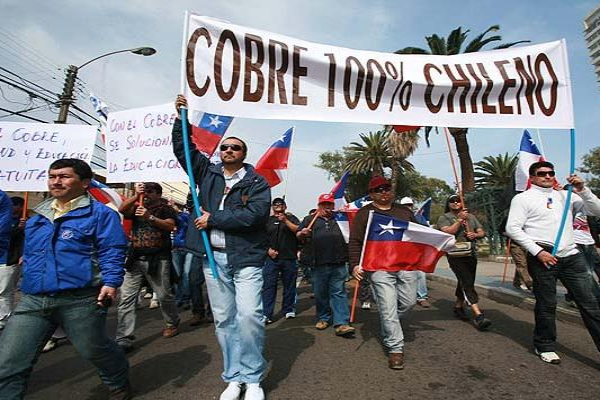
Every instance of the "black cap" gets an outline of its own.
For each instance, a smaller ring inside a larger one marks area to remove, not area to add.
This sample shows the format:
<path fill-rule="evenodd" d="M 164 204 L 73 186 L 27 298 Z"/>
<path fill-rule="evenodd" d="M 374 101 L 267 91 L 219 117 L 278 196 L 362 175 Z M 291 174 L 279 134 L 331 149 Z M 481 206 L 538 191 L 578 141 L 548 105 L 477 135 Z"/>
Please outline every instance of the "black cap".
<path fill-rule="evenodd" d="M 272 205 L 280 204 L 284 204 L 285 205 L 286 203 L 284 199 L 279 197 L 272 199 Z"/>

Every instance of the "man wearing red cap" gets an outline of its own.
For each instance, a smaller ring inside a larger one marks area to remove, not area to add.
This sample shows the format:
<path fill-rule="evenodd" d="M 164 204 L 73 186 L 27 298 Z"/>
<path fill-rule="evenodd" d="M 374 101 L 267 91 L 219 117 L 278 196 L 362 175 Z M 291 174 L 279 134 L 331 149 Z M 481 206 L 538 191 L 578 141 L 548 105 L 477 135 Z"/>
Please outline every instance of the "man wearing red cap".
<path fill-rule="evenodd" d="M 333 217 L 334 203 L 334 198 L 332 194 L 322 194 L 318 200 L 318 208 L 315 215 L 307 216 L 298 227 L 297 237 L 305 243 L 304 247 L 307 262 L 313 267 L 312 277 L 318 320 L 315 326 L 317 330 L 325 330 L 333 320 L 336 336 L 353 337 L 356 330 L 348 324 L 350 315 L 346 292 L 344 284 L 347 274 L 348 249 L 342 233 L 337 223 Z"/>
<path fill-rule="evenodd" d="M 406 207 L 394 204 L 394 198 L 390 181 L 381 176 L 371 178 L 368 188 L 373 202 L 361 208 L 355 216 L 349 239 L 349 257 L 353 275 L 359 282 L 368 273 L 374 295 L 378 307 L 383 337 L 383 342 L 388 352 L 388 366 L 392 369 L 403 369 L 404 365 L 403 349 L 404 345 L 404 336 L 401 324 L 401 319 L 416 304 L 417 280 L 416 271 L 387 271 L 380 270 L 372 272 L 365 272 L 360 264 L 360 259 L 370 211 L 393 217 L 400 220 L 416 222 L 412 211 Z"/>

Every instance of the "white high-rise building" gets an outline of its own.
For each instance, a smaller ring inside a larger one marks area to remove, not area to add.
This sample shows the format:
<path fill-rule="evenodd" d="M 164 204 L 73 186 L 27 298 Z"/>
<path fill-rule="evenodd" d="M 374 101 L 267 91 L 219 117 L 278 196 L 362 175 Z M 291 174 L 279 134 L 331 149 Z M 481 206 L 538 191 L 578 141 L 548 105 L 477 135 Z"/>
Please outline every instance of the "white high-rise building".
<path fill-rule="evenodd" d="M 584 33 L 592 62 L 595 68 L 595 72 L 597 76 L 597 82 L 600 83 L 600 6 L 597 6 L 584 20 Z"/>

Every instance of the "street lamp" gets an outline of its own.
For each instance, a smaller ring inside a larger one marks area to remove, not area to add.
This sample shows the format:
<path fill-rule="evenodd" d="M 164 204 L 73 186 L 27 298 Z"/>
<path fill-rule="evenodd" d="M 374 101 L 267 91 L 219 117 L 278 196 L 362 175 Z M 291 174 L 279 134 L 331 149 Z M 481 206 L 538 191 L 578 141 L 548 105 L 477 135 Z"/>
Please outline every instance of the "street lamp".
<path fill-rule="evenodd" d="M 59 98 L 60 103 L 60 107 L 58 119 L 54 122 L 59 123 L 66 123 L 69 107 L 73 101 L 73 90 L 78 71 L 87 65 L 99 59 L 115 54 L 129 52 L 139 55 L 146 56 L 150 56 L 156 53 L 155 49 L 151 47 L 136 47 L 138 48 L 120 50 L 107 53 L 94 58 L 78 66 L 70 65 L 67 70 L 63 91 Z"/>

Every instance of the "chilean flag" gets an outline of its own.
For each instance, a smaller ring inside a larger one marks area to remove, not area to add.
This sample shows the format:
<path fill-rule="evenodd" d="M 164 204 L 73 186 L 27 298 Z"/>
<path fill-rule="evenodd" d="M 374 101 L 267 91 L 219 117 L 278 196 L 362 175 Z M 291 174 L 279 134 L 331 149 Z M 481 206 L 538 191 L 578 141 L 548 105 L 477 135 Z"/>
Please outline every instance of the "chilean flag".
<path fill-rule="evenodd" d="M 529 189 L 531 184 L 529 180 L 529 168 L 534 162 L 545 161 L 541 153 L 531 137 L 528 131 L 524 130 L 520 145 L 518 165 L 515 170 L 515 189 L 518 193 Z"/>
<path fill-rule="evenodd" d="M 372 202 L 369 196 L 367 195 L 349 203 L 344 207 L 339 210 L 334 212 L 334 217 L 343 235 L 347 244 L 349 241 L 349 235 L 352 228 L 353 221 L 359 209 L 368 204 Z"/>
<path fill-rule="evenodd" d="M 455 246 L 455 236 L 418 224 L 404 221 L 382 214 L 371 211 L 369 217 L 361 258 L 361 265 L 365 271 L 382 271 L 396 272 L 402 270 L 418 270 L 428 273 L 433 273 L 440 257 Z"/>
<path fill-rule="evenodd" d="M 206 154 L 210 157 L 214 152 L 234 118 L 232 117 L 222 116 L 213 114 L 205 113 L 198 111 L 193 111 L 189 120 L 192 129 L 192 141 L 198 150 Z"/>
<path fill-rule="evenodd" d="M 344 194 L 347 182 L 349 175 L 349 171 L 345 171 L 339 181 L 335 185 L 330 192 L 334 199 L 335 209 L 338 210 L 343 208 L 347 205 L 347 201 L 345 199 Z"/>
<path fill-rule="evenodd" d="M 420 217 L 429 224 L 431 210 L 432 200 L 433 199 L 429 198 L 423 202 L 415 213 L 415 217 Z"/>
<path fill-rule="evenodd" d="M 294 131 L 293 127 L 285 132 L 281 138 L 280 138 L 272 145 L 269 148 L 256 164 L 255 171 L 266 179 L 270 186 L 273 187 L 282 182 L 282 179 L 280 171 L 288 168 L 288 162 L 291 144 Z"/>
<path fill-rule="evenodd" d="M 89 186 L 88 191 L 92 197 L 93 197 L 98 201 L 112 208 L 117 211 L 121 205 L 124 199 L 119 193 L 107 186 L 98 181 L 92 179 Z"/>

